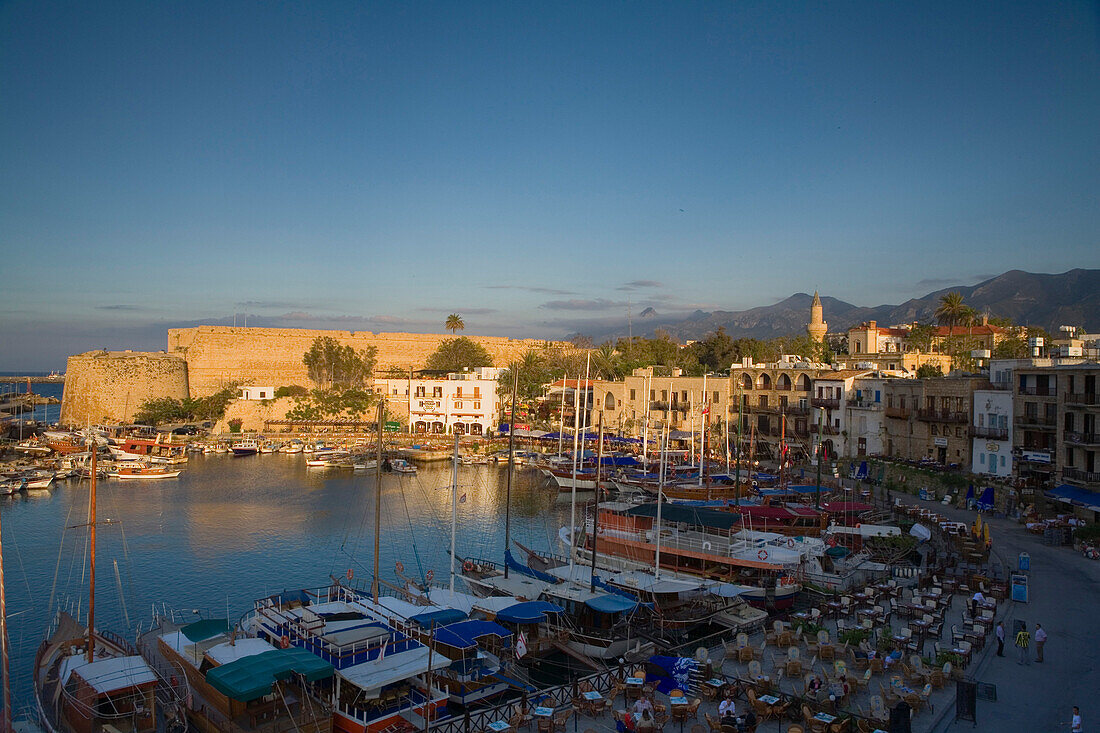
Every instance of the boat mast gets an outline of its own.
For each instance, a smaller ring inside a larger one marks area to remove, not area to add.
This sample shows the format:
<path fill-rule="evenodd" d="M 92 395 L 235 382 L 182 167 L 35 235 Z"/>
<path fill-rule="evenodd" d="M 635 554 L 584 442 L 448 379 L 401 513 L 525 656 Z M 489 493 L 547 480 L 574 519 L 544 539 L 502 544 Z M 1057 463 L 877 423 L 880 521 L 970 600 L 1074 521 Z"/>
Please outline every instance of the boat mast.
<path fill-rule="evenodd" d="M 514 452 L 515 416 L 518 385 L 518 363 L 514 363 L 512 367 L 513 375 L 513 386 L 511 400 L 511 411 L 509 435 L 508 460 L 507 469 L 506 494 L 505 541 L 505 552 L 510 548 L 510 503 L 512 488 L 514 465 Z M 509 566 L 506 561 L 504 568 L 504 579 L 509 578 Z M 559 431 L 559 457 L 560 451 L 561 430 Z M 564 409 L 564 387 L 563 390 L 563 404 L 562 417 Z"/>
<path fill-rule="evenodd" d="M 780 479 L 779 484 L 785 488 L 787 484 L 786 467 L 786 442 L 785 437 L 786 417 L 785 411 L 781 413 L 781 429 L 779 449 L 780 455 Z"/>
<path fill-rule="evenodd" d="M 459 433 L 452 428 L 454 435 L 454 448 L 452 462 L 452 497 L 450 559 L 450 575 L 449 588 L 452 594 L 454 591 L 455 569 L 455 539 L 457 520 L 457 493 L 458 485 Z M 514 425 L 512 425 L 510 432 L 514 432 Z"/>
<path fill-rule="evenodd" d="M 667 420 L 664 426 L 663 445 L 661 449 L 661 458 L 659 464 L 658 498 L 657 507 L 657 514 L 656 518 L 657 528 L 655 562 L 655 579 L 660 579 L 660 566 L 661 544 L 662 520 L 662 501 L 666 467 L 669 429 Z"/>
<path fill-rule="evenodd" d="M 563 379 L 562 398 L 559 419 L 559 423 L 558 450 L 557 454 L 558 458 L 561 458 L 563 449 L 564 427 L 565 392 L 565 387 L 567 383 L 567 372 Z"/>
<path fill-rule="evenodd" d="M 742 444 L 743 414 L 744 402 L 743 383 L 739 378 L 739 386 L 738 395 L 739 399 L 738 410 L 738 423 L 736 448 L 736 465 L 735 488 L 735 506 L 739 506 L 739 499 L 741 491 L 740 477 Z"/>
<path fill-rule="evenodd" d="M 642 448 L 643 466 L 647 465 L 648 425 L 648 419 L 650 406 L 648 385 L 651 383 L 651 375 L 643 376 L 643 400 L 646 405 L 643 420 L 643 441 Z"/>
<path fill-rule="evenodd" d="M 374 555 L 373 566 L 372 594 L 376 605 L 379 601 L 379 558 L 380 536 L 380 517 L 383 467 L 383 429 L 384 397 L 379 400 L 377 416 L 377 466 L 376 470 L 377 482 L 375 496 Z"/>
<path fill-rule="evenodd" d="M 579 436 L 581 423 L 580 418 L 580 384 L 575 392 L 575 428 L 572 482 L 571 499 L 571 516 L 570 535 L 571 541 L 575 546 L 574 535 L 576 528 L 575 518 L 576 512 L 576 483 L 578 467 L 577 443 Z M 589 377 L 591 351 L 587 351 L 586 366 L 584 383 L 586 392 L 585 397 L 585 407 L 587 410 L 587 384 Z M 575 553 L 570 552 L 570 568 L 575 567 Z M 587 429 L 587 413 L 583 427 Z M 583 452 L 583 440 L 580 444 Z"/>
<path fill-rule="evenodd" d="M 703 407 L 703 414 L 701 418 L 700 457 L 698 486 L 703 486 L 703 468 L 705 447 L 706 429 L 705 425 L 709 423 L 709 419 L 708 402 L 706 396 L 707 374 L 704 373 L 703 378 L 702 401 Z"/>
<path fill-rule="evenodd" d="M 12 730 L 9 642 L 7 625 L 5 588 L 2 547 L 2 531 L 0 531 L 0 655 L 2 657 L 3 693 L 3 729 L 5 733 Z"/>
<path fill-rule="evenodd" d="M 90 543 L 90 576 L 89 608 L 87 629 L 88 633 L 87 648 L 87 663 L 94 662 L 94 628 L 96 561 L 96 502 L 97 480 L 97 443 L 92 440 L 91 477 L 89 500 L 90 504 L 89 513 Z"/>
<path fill-rule="evenodd" d="M 602 462 L 603 434 L 604 425 L 603 414 L 601 410 L 599 418 L 598 439 L 596 473 L 596 490 L 593 517 L 591 570 L 590 585 L 590 590 L 595 592 L 595 581 L 597 546 L 598 524 L 599 519 L 600 485 Z"/>

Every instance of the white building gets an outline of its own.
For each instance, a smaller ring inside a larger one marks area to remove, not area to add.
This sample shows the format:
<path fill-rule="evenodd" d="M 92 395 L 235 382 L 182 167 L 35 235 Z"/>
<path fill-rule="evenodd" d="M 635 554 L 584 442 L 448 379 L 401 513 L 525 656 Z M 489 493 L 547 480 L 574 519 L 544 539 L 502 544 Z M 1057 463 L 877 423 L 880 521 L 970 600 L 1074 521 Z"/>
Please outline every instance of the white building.
<path fill-rule="evenodd" d="M 854 386 L 855 379 L 869 375 L 871 370 L 845 370 L 823 371 L 817 373 L 813 381 L 813 394 L 811 398 L 811 407 L 825 410 L 822 426 L 824 441 L 830 456 L 845 455 L 855 455 L 855 441 L 850 441 L 849 420 L 851 411 L 848 406 L 855 396 Z M 818 415 L 810 416 L 810 430 L 813 434 L 818 428 Z"/>
<path fill-rule="evenodd" d="M 1011 476 L 1013 471 L 1013 458 L 1012 451 L 1013 441 L 1013 394 L 1011 390 L 974 390 L 973 418 L 971 427 L 972 441 L 972 461 L 971 472 L 975 474 L 986 474 L 1003 477 Z"/>
<path fill-rule="evenodd" d="M 259 400 L 274 399 L 275 388 L 271 386 L 244 386 L 239 388 L 238 393 L 238 398 L 242 400 Z"/>
<path fill-rule="evenodd" d="M 417 377 L 375 380 L 376 390 L 384 393 L 391 404 L 406 403 L 408 410 L 408 428 L 411 433 L 444 434 L 455 432 L 472 435 L 483 435 L 493 429 L 500 414 L 500 400 L 497 394 L 497 380 L 504 369 L 491 367 L 478 367 L 469 371 L 430 378 Z"/>
<path fill-rule="evenodd" d="M 887 378 L 876 373 L 854 379 L 852 386 L 855 394 L 850 394 L 846 404 L 848 434 L 846 442 L 848 455 L 853 456 L 881 455 L 885 452 L 884 391 L 884 383 Z"/>

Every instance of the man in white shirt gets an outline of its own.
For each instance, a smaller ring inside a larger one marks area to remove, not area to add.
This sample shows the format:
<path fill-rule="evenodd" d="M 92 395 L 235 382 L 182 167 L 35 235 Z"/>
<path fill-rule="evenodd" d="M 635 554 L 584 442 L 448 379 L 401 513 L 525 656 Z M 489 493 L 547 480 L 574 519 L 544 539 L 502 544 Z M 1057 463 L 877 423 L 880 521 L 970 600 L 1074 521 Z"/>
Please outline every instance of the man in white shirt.
<path fill-rule="evenodd" d="M 644 710 L 648 710 L 652 715 L 653 711 L 653 707 L 651 702 L 646 697 L 642 696 L 635 703 L 633 707 L 633 711 L 636 715 L 640 716 Z"/>
<path fill-rule="evenodd" d="M 1071 733 L 1082 733 L 1083 730 L 1081 717 L 1078 706 L 1074 706 L 1071 721 Z"/>
<path fill-rule="evenodd" d="M 1036 623 L 1034 637 L 1036 644 L 1037 663 L 1042 663 L 1044 660 L 1044 647 L 1047 636 L 1046 632 L 1042 629 L 1040 624 Z"/>
<path fill-rule="evenodd" d="M 975 592 L 971 600 L 971 615 L 972 619 L 977 619 L 981 606 L 986 599 L 980 589 Z"/>
<path fill-rule="evenodd" d="M 731 717 L 732 718 L 736 716 L 735 702 L 731 693 L 727 692 L 726 696 L 718 706 L 719 718 Z"/>

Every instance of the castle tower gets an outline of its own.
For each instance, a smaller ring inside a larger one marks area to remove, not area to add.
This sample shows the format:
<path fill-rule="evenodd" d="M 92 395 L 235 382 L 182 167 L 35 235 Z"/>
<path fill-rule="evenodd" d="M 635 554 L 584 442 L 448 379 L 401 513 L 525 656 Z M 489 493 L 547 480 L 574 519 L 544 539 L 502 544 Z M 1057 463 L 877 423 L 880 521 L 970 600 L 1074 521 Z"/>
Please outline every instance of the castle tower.
<path fill-rule="evenodd" d="M 823 319 L 823 310 L 821 301 L 818 293 L 815 289 L 814 297 L 811 306 L 811 314 L 810 323 L 806 326 L 807 333 L 812 341 L 817 342 L 822 342 L 827 332 L 827 324 Z"/>

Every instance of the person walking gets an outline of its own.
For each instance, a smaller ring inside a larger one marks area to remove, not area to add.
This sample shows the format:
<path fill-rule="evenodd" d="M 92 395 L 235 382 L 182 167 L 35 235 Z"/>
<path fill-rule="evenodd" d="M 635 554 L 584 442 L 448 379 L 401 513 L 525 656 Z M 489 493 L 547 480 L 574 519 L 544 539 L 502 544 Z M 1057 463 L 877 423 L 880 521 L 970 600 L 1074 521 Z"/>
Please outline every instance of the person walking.
<path fill-rule="evenodd" d="M 1003 621 L 999 621 L 996 630 L 996 637 L 998 645 L 997 656 L 1004 657 L 1004 645 L 1006 632 L 1004 626 Z"/>
<path fill-rule="evenodd" d="M 1081 715 L 1078 707 L 1074 705 L 1070 724 L 1071 728 L 1071 733 L 1079 733 L 1083 732 Z"/>
<path fill-rule="evenodd" d="M 1048 636 L 1039 623 L 1035 623 L 1035 629 L 1034 636 L 1036 648 L 1036 662 L 1041 663 L 1044 661 L 1044 646 Z"/>
<path fill-rule="evenodd" d="M 1023 665 L 1030 665 L 1030 659 L 1028 650 L 1030 643 L 1030 634 L 1024 626 L 1016 635 L 1015 640 L 1015 644 L 1018 649 L 1019 657 L 1018 664 Z"/>

